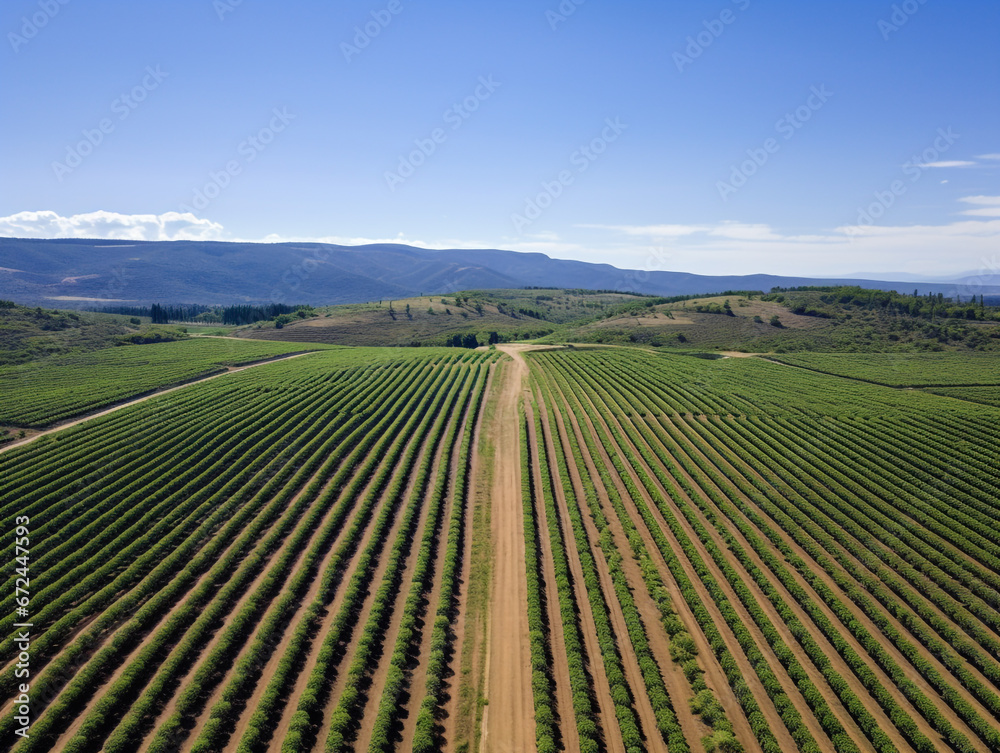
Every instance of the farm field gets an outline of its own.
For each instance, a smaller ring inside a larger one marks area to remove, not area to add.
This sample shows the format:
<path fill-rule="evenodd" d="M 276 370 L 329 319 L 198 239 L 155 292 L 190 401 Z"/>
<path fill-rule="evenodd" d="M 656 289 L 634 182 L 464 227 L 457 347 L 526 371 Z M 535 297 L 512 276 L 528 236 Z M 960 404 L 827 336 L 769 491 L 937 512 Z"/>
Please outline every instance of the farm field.
<path fill-rule="evenodd" d="M 145 392 L 170 386 L 253 362 L 328 347 L 320 345 L 296 346 L 284 343 L 239 341 L 232 339 L 200 338 L 173 342 L 110 348 L 69 356 L 60 356 L 15 366 L 0 367 L 0 393 L 5 397 L 0 404 L 0 425 L 32 427 L 45 426 Z"/>
<path fill-rule="evenodd" d="M 0 614 L 0 751 L 528 751 L 977 752 L 1000 751 L 1000 407 L 923 389 L 901 389 L 755 358 L 705 359 L 639 349 L 501 344 L 496 348 L 329 348 L 198 383 L 108 413 L 0 453 L 0 513 L 10 531 L 28 517 L 30 616 L 15 615 L 13 565 Z M 903 378 L 935 384 L 934 368 L 963 384 L 989 383 L 997 361 L 969 354 L 914 358 Z M 17 737 L 17 621 L 31 622 L 31 737 Z M 2 544 L 8 562 L 18 553 L 10 536 Z"/>
<path fill-rule="evenodd" d="M 824 373 L 892 386 L 907 387 L 1000 386 L 1000 360 L 992 353 L 904 353 L 860 354 L 811 353 L 807 354 L 789 354 L 773 356 L 774 360 Z"/>

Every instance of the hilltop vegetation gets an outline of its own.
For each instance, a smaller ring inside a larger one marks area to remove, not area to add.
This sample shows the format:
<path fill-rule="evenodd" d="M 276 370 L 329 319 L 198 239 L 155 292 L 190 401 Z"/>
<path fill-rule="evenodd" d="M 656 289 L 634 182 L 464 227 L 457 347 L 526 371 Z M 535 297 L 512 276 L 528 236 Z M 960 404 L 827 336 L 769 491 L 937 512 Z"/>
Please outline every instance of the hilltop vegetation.
<path fill-rule="evenodd" d="M 848 287 L 775 290 L 769 293 L 737 291 L 717 296 L 667 299 L 647 298 L 609 312 L 603 320 L 587 323 L 559 335 L 564 340 L 613 344 L 635 344 L 651 346 L 781 353 L 797 351 L 854 352 L 976 350 L 1000 350 L 1000 309 L 977 301 L 960 303 L 940 296 L 918 296 Z"/>
<path fill-rule="evenodd" d="M 0 300 L 0 366 L 20 364 L 77 353 L 83 353 L 121 345 L 169 342 L 187 338 L 187 334 L 182 328 L 167 326 L 152 326 L 139 318 L 92 312 L 67 311 L 25 307 L 9 301 Z"/>
<path fill-rule="evenodd" d="M 152 343 L 183 338 L 188 331 L 255 339 L 360 346 L 422 347 L 437 346 L 477 347 L 486 344 L 533 340 L 549 343 L 574 342 L 758 353 L 821 352 L 926 352 L 962 350 L 993 351 L 1000 349 L 1000 309 L 972 296 L 960 302 L 940 295 L 912 295 L 845 286 L 726 292 L 718 295 L 659 297 L 613 291 L 543 288 L 482 290 L 322 307 L 303 305 L 232 306 L 170 305 L 107 309 L 100 313 L 46 311 L 8 304 L 0 312 L 0 337 L 8 342 L 0 363 L 22 363 L 42 356 L 128 343 Z"/>

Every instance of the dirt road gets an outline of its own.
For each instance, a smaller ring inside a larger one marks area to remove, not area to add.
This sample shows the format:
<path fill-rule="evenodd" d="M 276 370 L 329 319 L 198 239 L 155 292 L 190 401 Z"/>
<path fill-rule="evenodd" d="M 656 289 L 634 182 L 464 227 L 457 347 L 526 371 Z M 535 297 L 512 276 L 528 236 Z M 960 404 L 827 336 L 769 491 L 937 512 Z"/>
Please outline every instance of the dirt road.
<path fill-rule="evenodd" d="M 522 516 L 519 433 L 521 422 L 519 400 L 528 371 L 527 365 L 516 346 L 499 346 L 514 360 L 505 364 L 501 376 L 493 425 L 495 450 L 492 484 L 492 531 L 494 539 L 493 579 L 488 627 L 489 633 L 485 689 L 488 704 L 483 713 L 481 750 L 485 753 L 519 753 L 535 750 L 525 566 L 525 546 Z"/>

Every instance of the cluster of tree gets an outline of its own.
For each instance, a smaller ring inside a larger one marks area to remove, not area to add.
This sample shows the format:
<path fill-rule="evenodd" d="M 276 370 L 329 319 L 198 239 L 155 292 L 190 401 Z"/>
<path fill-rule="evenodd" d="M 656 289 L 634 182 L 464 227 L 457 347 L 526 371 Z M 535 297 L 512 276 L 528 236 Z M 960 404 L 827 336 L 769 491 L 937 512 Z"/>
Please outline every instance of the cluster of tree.
<path fill-rule="evenodd" d="M 695 311 L 700 313 L 719 314 L 730 316 L 735 316 L 735 314 L 732 310 L 729 299 L 725 299 L 722 305 L 714 302 L 706 304 L 699 304 L 695 306 Z"/>
<path fill-rule="evenodd" d="M 175 341 L 188 338 L 189 336 L 183 329 L 173 328 L 166 329 L 153 327 L 149 327 L 134 333 L 122 336 L 116 341 L 121 345 L 128 345 L 149 344 Z"/>
<path fill-rule="evenodd" d="M 313 307 L 306 305 L 266 304 L 262 305 L 237 305 L 225 307 L 194 304 L 174 304 L 163 305 L 156 303 L 149 306 L 111 306 L 87 309 L 93 312 L 123 315 L 131 317 L 149 317 L 153 324 L 166 324 L 172 322 L 192 322 L 219 323 L 229 325 L 245 325 L 260 321 L 272 320 L 281 315 L 296 315 L 303 317 L 314 315 Z"/>
<path fill-rule="evenodd" d="M 466 334 L 456 334 L 449 337 L 446 341 L 445 347 L 460 347 L 472 349 L 479 347 L 480 344 L 476 333 L 468 333 Z"/>

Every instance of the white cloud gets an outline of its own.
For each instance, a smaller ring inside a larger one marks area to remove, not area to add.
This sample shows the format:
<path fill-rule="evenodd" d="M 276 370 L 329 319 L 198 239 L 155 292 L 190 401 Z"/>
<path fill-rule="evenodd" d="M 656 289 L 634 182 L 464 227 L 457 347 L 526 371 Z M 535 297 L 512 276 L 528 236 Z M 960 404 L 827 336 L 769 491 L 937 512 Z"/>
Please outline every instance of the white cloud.
<path fill-rule="evenodd" d="M 953 160 L 951 161 L 940 161 L 925 163 L 918 166 L 925 168 L 948 168 L 973 166 L 977 164 L 972 161 Z"/>
<path fill-rule="evenodd" d="M 962 197 L 960 201 L 973 204 L 1000 205 L 1000 196 L 996 196 L 976 195 L 977 196 Z"/>
<path fill-rule="evenodd" d="M 969 216 L 990 217 L 1000 217 L 1000 196 L 986 196 L 981 195 L 977 196 L 963 197 L 960 201 L 979 206 L 974 209 L 964 210 L 961 214 Z"/>
<path fill-rule="evenodd" d="M 1000 153 L 988 153 L 990 154 L 977 155 L 976 159 L 991 160 L 1000 160 Z"/>
<path fill-rule="evenodd" d="M 674 224 L 646 225 L 615 225 L 593 224 L 580 224 L 575 227 L 591 229 L 598 229 L 618 231 L 631 236 L 639 236 L 655 238 L 664 238 L 681 237 L 711 230 L 709 226 Z"/>
<path fill-rule="evenodd" d="M 200 219 L 189 213 L 168 212 L 163 214 L 122 214 L 103 210 L 64 217 L 53 211 L 26 211 L 0 218 L 0 236 L 28 238 L 90 238 L 147 241 L 182 240 L 221 240 L 223 228 L 220 224 L 204 219 Z"/>
<path fill-rule="evenodd" d="M 774 232 L 769 225 L 759 223 L 755 224 L 727 221 L 710 230 L 708 234 L 712 236 L 748 241 L 763 241 L 782 240 L 782 236 Z"/>

